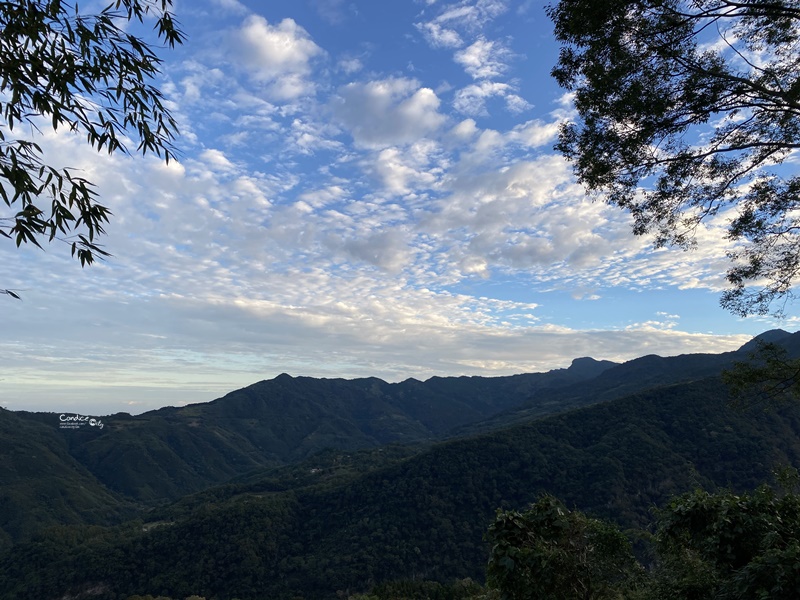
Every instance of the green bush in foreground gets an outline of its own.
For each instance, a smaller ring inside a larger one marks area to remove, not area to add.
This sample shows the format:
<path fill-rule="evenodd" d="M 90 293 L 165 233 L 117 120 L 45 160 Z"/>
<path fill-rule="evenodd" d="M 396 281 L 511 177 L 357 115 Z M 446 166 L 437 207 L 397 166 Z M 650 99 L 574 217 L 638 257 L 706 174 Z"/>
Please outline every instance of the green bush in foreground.
<path fill-rule="evenodd" d="M 524 512 L 499 511 L 487 535 L 492 547 L 487 573 L 488 587 L 499 593 L 500 599 L 604 600 L 608 599 L 673 600 L 795 599 L 800 597 L 800 496 L 796 493 L 778 493 L 767 485 L 752 492 L 739 495 L 729 492 L 710 493 L 697 491 L 677 497 L 657 513 L 653 540 L 654 559 L 647 569 L 635 559 L 630 545 L 622 532 L 610 524 L 567 509 L 555 498 L 546 495 Z"/>

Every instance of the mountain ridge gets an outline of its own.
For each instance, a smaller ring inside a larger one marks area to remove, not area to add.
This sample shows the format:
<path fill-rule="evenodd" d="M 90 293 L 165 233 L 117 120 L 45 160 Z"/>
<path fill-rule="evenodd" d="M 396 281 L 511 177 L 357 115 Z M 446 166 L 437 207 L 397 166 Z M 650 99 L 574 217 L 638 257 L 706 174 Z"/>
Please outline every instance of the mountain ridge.
<path fill-rule="evenodd" d="M 366 591 L 371 583 L 401 578 L 446 581 L 468 577 L 480 580 L 488 552 L 482 537 L 496 508 L 522 508 L 543 493 L 554 493 L 568 505 L 632 528 L 648 522 L 649 511 L 672 495 L 701 485 L 707 489 L 749 489 L 768 478 L 772 467 L 800 462 L 800 407 L 775 412 L 730 410 L 718 376 L 691 382 L 666 385 L 607 402 L 597 403 L 482 435 L 439 442 L 418 453 L 392 449 L 364 451 L 374 465 L 361 468 L 343 453 L 332 451 L 301 464 L 258 473 L 153 512 L 145 527 L 139 522 L 94 533 L 56 532 L 0 557 L 0 599 L 17 600 L 59 598 L 102 587 L 117 596 L 156 593 L 182 598 L 192 594 L 223 599 L 289 598 L 334 599 L 344 591 Z M 37 587 L 29 564 L 44 564 L 47 557 L 60 557 L 50 563 L 45 586 Z"/>
<path fill-rule="evenodd" d="M 586 357 L 575 358 L 568 368 L 539 373 L 494 377 L 432 377 L 423 382 L 412 378 L 393 384 L 373 377 L 357 379 L 294 377 L 285 373 L 232 392 L 211 402 L 164 408 L 134 416 L 122 412 L 104 418 L 104 429 L 58 430 L 56 414 L 0 411 L 0 425 L 7 434 L 6 446 L 0 446 L 0 459 L 7 462 L 32 439 L 60 450 L 64 456 L 52 459 L 49 469 L 67 472 L 61 484 L 61 505 L 37 519 L 43 524 L 78 522 L 109 524 L 135 507 L 159 505 L 257 470 L 295 463 L 327 448 L 351 451 L 393 444 L 426 444 L 451 437 L 470 436 L 592 404 L 606 402 L 647 389 L 710 377 L 744 356 L 747 343 L 738 351 L 720 354 L 690 354 L 673 357 L 646 356 L 619 364 Z M 25 518 L 37 479 L 26 480 L 0 469 L 0 496 L 7 518 L 0 526 L 0 548 L 28 537 L 38 521 Z M 773 330 L 757 337 L 775 339 L 790 348 L 800 348 L 800 335 Z M 34 437 L 23 425 L 36 422 Z M 27 434 L 28 441 L 16 438 Z"/>

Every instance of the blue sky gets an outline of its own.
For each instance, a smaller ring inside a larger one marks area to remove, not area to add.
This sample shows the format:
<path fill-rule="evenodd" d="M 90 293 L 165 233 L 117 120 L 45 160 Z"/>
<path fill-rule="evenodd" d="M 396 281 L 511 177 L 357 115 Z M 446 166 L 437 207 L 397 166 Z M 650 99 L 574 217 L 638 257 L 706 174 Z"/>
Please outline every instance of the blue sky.
<path fill-rule="evenodd" d="M 651 353 L 665 355 L 733 350 L 761 331 L 777 326 L 793 330 L 795 320 L 737 319 L 717 306 L 726 267 L 723 213 L 699 230 L 696 251 L 654 250 L 648 239 L 633 237 L 627 214 L 586 198 L 567 165 L 552 149 L 559 123 L 572 117 L 570 101 L 548 76 L 558 52 L 541 2 L 414 0 L 296 0 L 290 1 L 178 0 L 175 12 L 189 38 L 181 48 L 165 52 L 161 85 L 181 126 L 180 160 L 167 166 L 152 158 L 98 155 L 70 134 L 46 132 L 40 140 L 51 162 L 78 168 L 94 183 L 114 214 L 105 243 L 114 257 L 83 270 L 58 241 L 43 251 L 0 243 L 0 283 L 21 293 L 23 301 L 3 300 L 3 335 L 0 339 L 0 404 L 8 408 L 109 414 L 203 401 L 280 373 L 326 377 L 376 376 L 391 381 L 440 375 L 502 375 L 564 367 L 580 355 L 620 361 Z"/>

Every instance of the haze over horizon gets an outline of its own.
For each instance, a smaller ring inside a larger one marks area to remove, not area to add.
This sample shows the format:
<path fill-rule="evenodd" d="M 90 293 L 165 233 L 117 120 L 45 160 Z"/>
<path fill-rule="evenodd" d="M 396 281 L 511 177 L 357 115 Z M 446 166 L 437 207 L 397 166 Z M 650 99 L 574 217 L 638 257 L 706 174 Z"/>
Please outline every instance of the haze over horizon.
<path fill-rule="evenodd" d="M 415 0 L 387 3 L 335 0 L 272 1 L 198 0 L 176 3 L 176 13 L 188 38 L 183 47 L 158 52 L 164 60 L 161 86 L 181 127 L 180 160 L 166 165 L 153 158 L 98 155 L 68 133 L 46 133 L 40 141 L 51 159 L 82 170 L 114 213 L 103 242 L 114 257 L 86 269 L 70 258 L 67 245 L 56 242 L 42 250 L 0 242 L 0 287 L 18 290 L 23 300 L 4 299 L 4 334 L 0 344 L 0 405 L 13 410 L 42 410 L 108 414 L 205 401 L 280 373 L 319 377 L 378 377 L 387 381 L 455 375 L 495 376 L 563 368 L 582 355 L 620 362 L 648 354 L 670 355 L 734 350 L 768 328 L 796 329 L 796 319 L 738 318 L 719 308 L 729 248 L 722 212 L 698 231 L 697 250 L 654 249 L 649 239 L 632 235 L 627 214 L 589 199 L 572 178 L 570 167 L 553 149 L 559 123 L 571 116 L 570 100 L 548 75 L 559 53 L 542 4 L 528 0 Z"/>

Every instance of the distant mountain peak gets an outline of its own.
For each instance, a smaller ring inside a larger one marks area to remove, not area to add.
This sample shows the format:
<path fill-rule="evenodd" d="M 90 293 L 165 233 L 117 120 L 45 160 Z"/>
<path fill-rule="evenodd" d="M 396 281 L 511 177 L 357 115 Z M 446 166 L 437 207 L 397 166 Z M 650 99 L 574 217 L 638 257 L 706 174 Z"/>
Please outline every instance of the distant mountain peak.
<path fill-rule="evenodd" d="M 568 368 L 579 368 L 588 365 L 592 365 L 599 362 L 595 359 L 591 357 L 580 357 L 572 360 L 571 366 Z"/>
<path fill-rule="evenodd" d="M 764 332 L 756 336 L 751 340 L 740 347 L 738 351 L 751 352 L 757 350 L 760 343 L 778 343 L 793 335 L 793 334 L 781 329 L 773 329 Z"/>
<path fill-rule="evenodd" d="M 587 377 L 593 377 L 612 367 L 617 366 L 617 363 L 605 360 L 599 361 L 590 357 L 581 357 L 573 359 L 573 360 L 570 366 L 567 370 L 571 373 Z"/>

